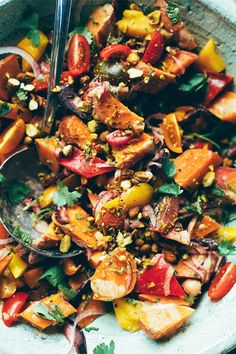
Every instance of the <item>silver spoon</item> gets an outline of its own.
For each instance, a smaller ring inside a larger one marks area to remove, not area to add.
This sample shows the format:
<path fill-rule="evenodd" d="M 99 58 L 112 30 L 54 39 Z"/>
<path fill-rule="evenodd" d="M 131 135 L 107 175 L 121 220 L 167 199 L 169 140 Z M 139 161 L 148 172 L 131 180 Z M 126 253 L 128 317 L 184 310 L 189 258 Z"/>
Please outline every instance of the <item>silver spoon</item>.
<path fill-rule="evenodd" d="M 72 0 L 57 0 L 56 3 L 51 60 L 50 76 L 47 97 L 47 104 L 41 128 L 43 132 L 49 134 L 51 130 L 57 105 L 57 97 L 55 93 L 55 89 L 60 83 L 61 75 L 68 32 Z M 13 205 L 5 198 L 1 197 L 0 202 L 0 220 L 13 238 L 30 250 L 45 256 L 57 258 L 71 257 L 83 253 L 82 249 L 76 246 L 72 247 L 68 253 L 63 254 L 57 249 L 43 249 L 27 242 L 27 237 L 22 237 L 22 235 L 31 235 L 33 240 L 38 238 L 42 235 L 32 227 L 32 214 L 24 210 L 21 205 Z M 36 198 L 40 193 L 42 187 L 38 181 L 38 173 L 42 171 L 44 167 L 40 164 L 35 148 L 27 148 L 14 154 L 4 162 L 0 169 L 0 173 L 3 174 L 8 182 L 15 180 L 19 181 L 30 187 L 32 193 Z"/>

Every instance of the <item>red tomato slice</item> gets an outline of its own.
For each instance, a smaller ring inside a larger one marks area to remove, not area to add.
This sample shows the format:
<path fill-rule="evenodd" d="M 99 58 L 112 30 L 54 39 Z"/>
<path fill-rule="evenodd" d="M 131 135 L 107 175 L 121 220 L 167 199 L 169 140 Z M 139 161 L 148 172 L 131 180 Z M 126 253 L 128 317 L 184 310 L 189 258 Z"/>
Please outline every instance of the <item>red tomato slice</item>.
<path fill-rule="evenodd" d="M 109 144 L 113 146 L 119 146 L 127 144 L 128 142 L 134 138 L 134 134 L 132 131 L 126 132 L 121 130 L 117 130 L 111 133 L 106 136 L 106 139 Z"/>
<path fill-rule="evenodd" d="M 74 34 L 70 41 L 67 60 L 68 66 L 69 71 L 72 76 L 79 76 L 84 73 L 88 71 L 89 71 L 90 67 L 91 53 L 89 44 L 87 40 L 83 35 L 79 34 Z"/>
<path fill-rule="evenodd" d="M 227 167 L 219 167 L 216 171 L 216 185 L 220 188 L 226 190 L 236 190 L 236 170 L 235 168 Z"/>
<path fill-rule="evenodd" d="M 172 273 L 171 279 L 167 279 L 169 273 L 172 267 L 164 260 L 163 256 L 161 256 L 155 265 L 148 268 L 140 275 L 137 281 L 137 292 L 144 294 L 150 294 L 160 296 L 172 296 L 185 297 L 186 295 L 178 282 L 176 278 Z M 166 287 L 166 281 L 169 281 L 169 293 L 167 294 L 165 289 Z"/>
<path fill-rule="evenodd" d="M 208 294 L 211 299 L 215 300 L 219 300 L 225 296 L 231 289 L 235 283 L 236 281 L 236 265 L 231 262 L 228 262 L 219 270 L 212 282 L 208 291 Z"/>
<path fill-rule="evenodd" d="M 155 65 L 160 58 L 163 53 L 164 49 L 164 38 L 162 34 L 158 31 L 155 31 L 153 34 L 151 39 L 145 51 L 142 61 L 146 63 L 150 63 L 151 65 Z"/>
<path fill-rule="evenodd" d="M 128 56 L 131 52 L 131 49 L 126 45 L 118 44 L 112 44 L 101 50 L 100 55 L 103 60 L 107 60 L 117 58 L 124 58 Z"/>
<path fill-rule="evenodd" d="M 62 158 L 59 160 L 59 164 L 65 167 L 69 170 L 86 178 L 91 178 L 109 172 L 114 169 L 114 168 L 109 165 L 103 160 L 99 158 L 95 157 L 92 157 L 87 159 L 85 155 L 82 151 L 78 149 L 74 149 L 74 152 L 72 156 L 68 158 Z"/>
<path fill-rule="evenodd" d="M 2 319 L 5 325 L 7 326 L 11 326 L 11 325 L 15 320 L 20 311 L 25 303 L 29 295 L 23 292 L 17 292 L 5 301 L 4 300 L 2 311 Z"/>

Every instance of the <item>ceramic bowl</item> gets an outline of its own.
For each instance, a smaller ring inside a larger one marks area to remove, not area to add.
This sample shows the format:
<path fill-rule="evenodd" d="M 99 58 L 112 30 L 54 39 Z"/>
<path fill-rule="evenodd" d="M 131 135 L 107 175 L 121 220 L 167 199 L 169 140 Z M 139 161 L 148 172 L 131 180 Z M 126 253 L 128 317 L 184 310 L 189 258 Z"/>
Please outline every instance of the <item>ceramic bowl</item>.
<path fill-rule="evenodd" d="M 222 354 L 236 346 L 236 285 L 235 288 L 218 303 L 212 303 L 205 294 L 202 298 L 195 313 L 187 323 L 185 328 L 167 341 L 157 342 L 150 340 L 141 332 L 131 334 L 121 329 L 113 315 L 109 314 L 96 320 L 93 325 L 100 329 L 96 332 L 86 333 L 88 349 L 88 354 L 92 354 L 97 343 L 115 341 L 115 354 L 152 354 L 156 353 L 163 354 Z M 236 76 L 236 2 L 232 0 L 175 0 L 180 5 L 183 16 L 190 30 L 195 34 L 200 46 L 210 37 L 214 37 L 227 64 L 228 72 Z M 44 353 L 57 354 L 64 354 L 68 352 L 70 346 L 63 335 L 54 331 L 50 333 L 41 333 L 27 325 L 19 323 L 11 328 L 5 327 L 0 320 L 0 354 L 40 354 Z M 0 44 L 7 44 L 16 42 L 17 30 L 24 12 L 30 8 L 38 12 L 43 19 L 48 18 L 53 11 L 54 1 L 50 0 L 0 0 Z M 87 1 L 90 7 L 102 1 Z M 85 10 L 83 18 L 89 12 Z"/>

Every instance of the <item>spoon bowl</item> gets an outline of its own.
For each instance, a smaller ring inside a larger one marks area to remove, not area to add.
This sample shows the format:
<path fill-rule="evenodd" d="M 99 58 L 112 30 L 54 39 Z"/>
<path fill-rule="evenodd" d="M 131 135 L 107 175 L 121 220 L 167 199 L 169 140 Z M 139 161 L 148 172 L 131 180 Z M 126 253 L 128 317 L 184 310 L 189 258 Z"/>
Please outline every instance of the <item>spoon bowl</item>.
<path fill-rule="evenodd" d="M 61 253 L 59 249 L 53 248 L 47 249 L 35 246 L 34 241 L 42 235 L 32 226 L 32 211 L 24 210 L 22 204 L 13 205 L 7 198 L 3 198 L 3 192 L 0 201 L 0 221 L 2 222 L 9 233 L 15 240 L 32 251 L 51 258 L 64 258 L 76 256 L 84 252 L 82 249 L 75 245 L 72 246 L 69 252 L 65 253 Z M 38 179 L 38 174 L 42 172 L 46 172 L 46 168 L 39 161 L 36 149 L 32 147 L 17 152 L 6 160 L 0 168 L 0 173 L 5 177 L 7 182 L 15 180 L 24 184 L 30 189 L 30 196 L 36 198 L 43 192 L 43 187 Z M 32 239 L 32 243 L 28 242 L 27 238 L 20 236 L 24 234 L 30 235 Z"/>

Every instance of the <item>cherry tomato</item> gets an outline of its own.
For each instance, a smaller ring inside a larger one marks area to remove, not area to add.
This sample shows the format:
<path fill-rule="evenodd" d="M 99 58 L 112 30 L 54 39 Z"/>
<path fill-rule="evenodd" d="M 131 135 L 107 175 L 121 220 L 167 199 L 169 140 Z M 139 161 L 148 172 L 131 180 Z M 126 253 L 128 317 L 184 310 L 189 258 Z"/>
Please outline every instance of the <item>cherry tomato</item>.
<path fill-rule="evenodd" d="M 46 91 L 48 87 L 49 75 L 51 74 L 47 73 L 44 73 L 42 79 L 40 79 L 36 78 L 32 83 L 33 84 L 35 88 L 34 92 L 39 92 Z M 70 80 L 73 84 L 73 79 L 69 71 L 63 71 L 61 77 L 61 84 L 70 84 Z"/>
<path fill-rule="evenodd" d="M 21 119 L 19 118 L 12 123 L 1 133 L 0 138 L 0 154 L 7 154 L 13 151 L 18 145 L 23 138 L 25 133 L 25 122 Z"/>
<path fill-rule="evenodd" d="M 15 320 L 20 311 L 25 303 L 29 295 L 23 292 L 17 292 L 12 296 L 5 301 L 4 300 L 2 311 L 2 319 L 5 325 L 7 326 L 11 326 L 11 325 Z"/>
<path fill-rule="evenodd" d="M 146 63 L 150 63 L 151 65 L 155 65 L 160 58 L 163 53 L 164 49 L 164 38 L 162 34 L 158 31 L 155 31 L 153 34 L 151 39 L 145 51 L 142 61 Z"/>
<path fill-rule="evenodd" d="M 107 60 L 117 58 L 124 58 L 128 56 L 131 52 L 131 50 L 127 45 L 117 44 L 112 44 L 108 46 L 102 49 L 102 50 L 100 53 L 100 55 L 103 60 Z"/>
<path fill-rule="evenodd" d="M 181 153 L 183 152 L 182 147 L 182 143 L 180 129 L 176 118 L 176 114 L 174 113 L 169 113 L 164 119 L 162 125 L 161 125 L 164 137 L 165 142 L 168 148 L 172 151 L 176 153 Z"/>
<path fill-rule="evenodd" d="M 68 64 L 68 69 L 71 75 L 74 76 L 78 76 L 88 71 L 89 71 L 90 67 L 91 53 L 89 44 L 87 40 L 83 35 L 79 34 L 74 34 L 70 41 L 68 52 L 67 62 Z"/>
<path fill-rule="evenodd" d="M 231 262 L 228 262 L 219 270 L 212 282 L 208 291 L 208 294 L 210 298 L 214 300 L 218 300 L 224 297 L 231 289 L 235 283 L 236 281 L 236 265 Z"/>
<path fill-rule="evenodd" d="M 134 135 L 132 131 L 125 131 L 117 130 L 111 133 L 106 136 L 106 139 L 109 144 L 113 146 L 120 146 L 126 144 L 131 140 L 133 139 Z"/>
<path fill-rule="evenodd" d="M 9 237 L 9 233 L 8 232 L 5 228 L 3 224 L 0 224 L 0 239 L 4 239 Z"/>

